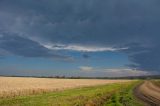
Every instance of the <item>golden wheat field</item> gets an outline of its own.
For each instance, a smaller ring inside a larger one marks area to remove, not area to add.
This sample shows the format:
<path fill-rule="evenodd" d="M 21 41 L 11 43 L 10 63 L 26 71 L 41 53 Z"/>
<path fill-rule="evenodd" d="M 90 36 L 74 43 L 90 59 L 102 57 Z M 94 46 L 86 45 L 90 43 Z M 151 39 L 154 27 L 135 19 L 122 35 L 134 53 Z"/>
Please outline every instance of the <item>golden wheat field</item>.
<path fill-rule="evenodd" d="M 41 93 L 45 93 L 45 92 L 61 90 L 73 88 L 89 86 L 101 85 L 115 83 L 127 82 L 131 80 L 107 80 L 89 79 L 63 79 L 45 78 L 33 78 L 15 77 L 0 77 L 0 98 L 11 97 L 23 95 L 27 95 Z"/>

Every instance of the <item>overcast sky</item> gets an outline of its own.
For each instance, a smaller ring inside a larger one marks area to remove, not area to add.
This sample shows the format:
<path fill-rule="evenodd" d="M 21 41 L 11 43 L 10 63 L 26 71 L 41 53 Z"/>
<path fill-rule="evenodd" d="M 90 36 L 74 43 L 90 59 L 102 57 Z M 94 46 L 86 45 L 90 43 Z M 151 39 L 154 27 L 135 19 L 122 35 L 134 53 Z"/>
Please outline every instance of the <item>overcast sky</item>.
<path fill-rule="evenodd" d="M 160 0 L 37 0 L 0 0 L 0 75 L 20 75 L 53 76 L 57 75 L 76 76 L 124 76 L 137 75 L 160 74 L 160 4 Z"/>

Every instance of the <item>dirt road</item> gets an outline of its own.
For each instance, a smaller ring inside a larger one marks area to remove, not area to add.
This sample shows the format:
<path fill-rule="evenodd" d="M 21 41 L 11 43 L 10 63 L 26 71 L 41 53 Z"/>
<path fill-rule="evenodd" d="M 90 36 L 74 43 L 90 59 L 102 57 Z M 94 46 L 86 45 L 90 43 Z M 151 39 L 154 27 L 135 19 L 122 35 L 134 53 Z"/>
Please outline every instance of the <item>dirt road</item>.
<path fill-rule="evenodd" d="M 139 85 L 135 90 L 135 95 L 140 99 L 146 103 L 146 105 L 144 106 L 160 106 L 160 88 L 155 85 L 150 81 L 145 81 L 145 82 Z"/>

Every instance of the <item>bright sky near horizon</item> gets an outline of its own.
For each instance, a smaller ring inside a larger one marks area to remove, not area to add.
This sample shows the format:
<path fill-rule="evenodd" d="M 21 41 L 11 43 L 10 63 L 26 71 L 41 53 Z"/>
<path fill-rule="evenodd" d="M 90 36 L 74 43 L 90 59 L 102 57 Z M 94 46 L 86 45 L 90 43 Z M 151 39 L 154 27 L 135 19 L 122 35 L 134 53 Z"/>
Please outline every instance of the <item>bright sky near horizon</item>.
<path fill-rule="evenodd" d="M 37 76 L 54 76 L 58 75 L 73 76 L 105 77 L 128 76 L 155 74 L 160 74 L 160 56 L 159 58 L 160 50 L 160 1 L 158 0 L 100 0 L 40 0 L 0 0 L 0 75 L 22 75 L 26 76 L 30 75 Z"/>

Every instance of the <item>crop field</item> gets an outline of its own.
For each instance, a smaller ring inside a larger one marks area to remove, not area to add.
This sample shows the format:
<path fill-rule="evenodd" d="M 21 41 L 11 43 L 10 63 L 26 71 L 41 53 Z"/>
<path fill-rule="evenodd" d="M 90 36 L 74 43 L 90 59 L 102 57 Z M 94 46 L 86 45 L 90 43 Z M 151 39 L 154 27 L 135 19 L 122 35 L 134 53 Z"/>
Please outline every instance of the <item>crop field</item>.
<path fill-rule="evenodd" d="M 156 106 L 160 104 L 160 94 L 159 96 L 160 88 L 160 80 L 124 80 L 116 79 L 118 80 L 98 79 L 67 79 L 45 78 L 37 78 L 17 77 L 0 77 L 0 106 L 147 106 Z"/>
<path fill-rule="evenodd" d="M 115 83 L 119 83 L 128 82 L 131 80 L 107 80 L 89 79 L 61 79 L 43 78 L 31 78 L 13 77 L 0 77 L 0 98 L 5 98 L 18 96 L 34 94 L 44 93 L 53 91 L 57 91 L 67 89 L 83 87 L 90 86 L 110 84 Z"/>
<path fill-rule="evenodd" d="M 141 82 L 141 81 L 136 80 L 130 81 L 132 80 L 101 80 L 79 79 L 54 79 L 32 78 L 2 78 L 1 76 L 1 86 L 0 87 L 4 89 L 0 91 L 3 92 L 5 89 L 5 92 L 11 92 L 12 90 L 13 94 L 18 91 L 20 96 L 16 95 L 15 98 L 13 95 L 6 97 L 2 97 L 0 100 L 0 106 L 131 106 L 131 104 L 134 106 L 143 106 L 140 102 L 136 100 L 133 94 L 133 90 L 135 86 Z M 42 89 L 46 90 L 48 91 L 43 93 L 28 95 L 22 92 L 29 92 L 25 89 L 30 89 L 32 92 L 37 90 Z M 55 88 L 61 90 L 55 90 Z M 52 92 L 48 92 L 49 89 L 49 91 L 53 91 Z M 0 96 L 6 96 L 4 95 L 6 94 L 2 95 Z M 6 81 L 5 83 L 5 79 L 7 79 Z"/>

